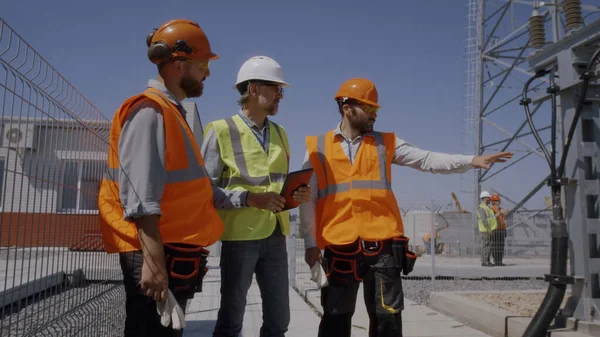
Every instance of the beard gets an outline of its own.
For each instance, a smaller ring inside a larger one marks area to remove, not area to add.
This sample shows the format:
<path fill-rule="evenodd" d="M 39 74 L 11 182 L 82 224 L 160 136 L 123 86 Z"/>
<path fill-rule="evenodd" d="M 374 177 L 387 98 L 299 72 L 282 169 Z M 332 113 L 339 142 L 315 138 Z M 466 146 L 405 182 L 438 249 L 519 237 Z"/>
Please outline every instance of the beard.
<path fill-rule="evenodd" d="M 267 104 L 267 99 L 261 96 L 259 98 L 259 103 L 265 111 L 266 115 L 271 116 L 272 116 L 276 115 L 278 111 L 278 107 L 279 99 L 274 100 L 271 104 Z"/>
<path fill-rule="evenodd" d="M 202 81 L 198 81 L 190 76 L 186 75 L 181 78 L 179 85 L 180 87 L 188 98 L 196 97 L 200 97 L 203 92 L 203 86 Z"/>
<path fill-rule="evenodd" d="M 375 120 L 370 118 L 360 119 L 357 115 L 356 111 L 354 109 L 352 112 L 352 118 L 349 119 L 350 124 L 352 128 L 358 130 L 363 134 L 368 133 L 373 131 L 374 124 Z"/>
<path fill-rule="evenodd" d="M 274 102 L 271 104 L 266 109 L 267 115 L 272 116 L 276 115 L 278 111 L 278 102 Z"/>

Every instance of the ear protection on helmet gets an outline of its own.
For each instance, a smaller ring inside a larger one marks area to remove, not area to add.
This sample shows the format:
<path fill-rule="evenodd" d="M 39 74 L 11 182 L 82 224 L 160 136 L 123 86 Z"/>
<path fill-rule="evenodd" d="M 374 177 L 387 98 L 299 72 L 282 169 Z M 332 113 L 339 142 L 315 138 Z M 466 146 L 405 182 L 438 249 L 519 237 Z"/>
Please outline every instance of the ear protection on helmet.
<path fill-rule="evenodd" d="M 170 48 L 167 42 L 162 40 L 156 41 L 152 44 L 152 39 L 157 29 L 155 29 L 146 37 L 146 43 L 148 47 L 147 55 L 150 61 L 154 64 L 164 64 L 169 62 L 173 60 L 173 53 L 182 52 L 186 54 L 191 54 L 193 51 L 191 47 L 183 40 L 178 40 L 172 48 Z"/>

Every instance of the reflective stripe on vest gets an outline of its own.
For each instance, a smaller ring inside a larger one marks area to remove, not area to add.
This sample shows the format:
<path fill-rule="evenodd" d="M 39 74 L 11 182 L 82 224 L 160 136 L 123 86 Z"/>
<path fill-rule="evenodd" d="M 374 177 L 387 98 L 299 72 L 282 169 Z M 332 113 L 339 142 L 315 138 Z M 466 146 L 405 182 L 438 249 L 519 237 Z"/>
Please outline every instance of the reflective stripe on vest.
<path fill-rule="evenodd" d="M 268 186 L 271 181 L 284 183 L 287 174 L 279 173 L 269 173 L 269 176 L 265 176 L 253 177 L 249 174 L 244 153 L 239 129 L 232 118 L 227 118 L 225 121 L 229 129 L 230 139 L 234 154 L 236 165 L 240 172 L 240 177 L 224 177 L 222 181 L 222 186 L 227 187 L 233 185 L 247 184 L 261 186 Z M 279 126 L 275 125 L 279 138 L 283 142 Z M 289 156 L 284 145 L 285 152 L 289 162 Z"/>
<path fill-rule="evenodd" d="M 190 181 L 203 178 L 208 176 L 205 167 L 200 165 L 194 160 L 190 160 L 188 168 L 170 171 L 165 171 L 165 183 L 170 184 Z M 191 141 L 187 135 L 184 126 L 178 120 L 182 134 L 185 135 L 184 139 L 187 158 L 195 158 L 196 156 L 192 147 Z M 107 168 L 104 175 L 105 179 L 114 181 L 118 181 L 120 168 Z"/>
<path fill-rule="evenodd" d="M 380 178 L 379 180 L 352 180 L 349 182 L 338 184 L 329 184 L 329 179 L 326 174 L 325 177 L 327 183 L 327 187 L 318 191 L 318 198 L 321 199 L 329 195 L 349 191 L 352 183 L 352 189 L 370 189 L 391 190 L 391 182 L 386 171 L 386 150 L 382 134 L 378 132 L 374 132 L 374 137 L 378 155 Z M 318 158 L 322 165 L 325 172 L 327 172 L 326 167 L 324 151 L 325 147 L 325 134 L 318 137 L 317 144 Z"/>
<path fill-rule="evenodd" d="M 159 228 L 162 241 L 167 243 L 181 243 L 204 246 L 212 245 L 218 240 L 223 230 L 223 224 L 212 204 L 212 184 L 204 167 L 199 148 L 179 109 L 151 87 L 142 94 L 132 97 L 122 104 L 114 116 L 111 127 L 108 163 L 101 186 L 98 200 L 99 206 L 100 224 L 107 253 L 132 251 L 141 249 L 135 223 L 131 220 L 126 220 L 123 207 L 119 198 L 120 182 L 127 181 L 118 175 L 121 174 L 118 151 L 118 144 L 122 128 L 132 109 L 142 98 L 148 98 L 160 105 L 165 129 L 165 182 L 163 196 L 160 205 L 162 215 L 159 219 Z M 144 130 L 133 130 L 133 132 L 144 132 Z"/>
<path fill-rule="evenodd" d="M 479 210 L 483 209 L 486 215 L 487 221 L 489 228 L 490 232 L 496 230 L 498 226 L 494 212 L 489 206 L 480 204 L 478 207 L 478 213 L 477 211 L 478 219 L 478 228 L 480 232 L 488 232 L 488 230 L 485 226 L 481 217 Z"/>
<path fill-rule="evenodd" d="M 403 226 L 398 204 L 391 187 L 391 164 L 395 149 L 395 134 L 374 132 L 372 136 L 364 136 L 353 164 L 339 142 L 333 130 L 324 135 L 306 137 L 309 158 L 318 182 L 316 213 L 316 235 L 318 247 L 322 249 L 328 245 L 338 245 L 352 243 L 358 238 L 366 240 L 383 240 L 403 235 Z"/>
<path fill-rule="evenodd" d="M 254 193 L 260 193 L 269 192 L 280 193 L 286 178 L 289 167 L 289 152 L 285 130 L 271 121 L 269 126 L 271 134 L 268 154 L 263 148 L 250 128 L 243 120 L 241 116 L 236 114 L 232 117 L 212 122 L 206 126 L 205 132 L 213 129 L 216 135 L 221 159 L 225 167 L 218 182 L 219 186 L 228 190 L 247 191 Z M 285 211 L 275 214 L 270 211 L 251 207 L 226 210 L 222 209 L 216 210 L 225 223 L 225 230 L 220 240 L 224 241 L 255 240 L 266 238 L 272 234 L 277 223 L 281 226 L 281 230 L 284 235 L 289 234 L 289 211 Z"/>

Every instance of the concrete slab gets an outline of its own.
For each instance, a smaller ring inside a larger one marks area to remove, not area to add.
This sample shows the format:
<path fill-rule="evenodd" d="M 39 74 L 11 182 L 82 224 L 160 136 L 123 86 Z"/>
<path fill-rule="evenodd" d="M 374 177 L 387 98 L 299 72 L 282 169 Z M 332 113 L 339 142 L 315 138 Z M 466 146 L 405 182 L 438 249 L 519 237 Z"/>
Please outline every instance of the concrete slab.
<path fill-rule="evenodd" d="M 105 252 L 72 252 L 63 247 L 40 247 L 30 248 L 2 247 L 0 251 L 0 257 L 3 263 L 0 264 L 0 305 L 7 305 L 18 301 L 61 284 L 67 279 L 72 280 L 73 272 L 78 271 L 83 272 L 84 279 L 98 281 L 123 280 L 117 254 L 109 258 Z M 78 274 L 76 282 L 81 280 Z"/>
<path fill-rule="evenodd" d="M 14 285 L 7 288 L 0 292 L 0 307 L 4 307 L 20 301 L 36 294 L 60 285 L 64 283 L 66 276 L 64 272 L 59 272 L 26 282 Z"/>
<path fill-rule="evenodd" d="M 474 301 L 459 294 L 468 292 L 432 292 L 430 299 L 430 304 L 432 308 L 453 318 L 460 322 L 469 325 L 494 337 L 521 337 L 525 331 L 531 319 L 530 317 L 523 317 L 517 316 L 505 310 L 491 306 L 485 303 Z M 577 331 L 552 331 L 552 337 L 589 337 L 591 336 Z"/>
<path fill-rule="evenodd" d="M 488 336 L 482 332 L 469 327 L 464 324 L 457 321 L 448 316 L 405 298 L 405 309 L 403 312 L 403 334 L 405 337 L 428 336 L 476 336 L 483 337 Z M 362 285 L 361 285 L 356 306 L 355 313 L 353 317 L 353 326 L 352 337 L 368 337 L 368 328 L 369 324 L 368 315 L 364 303 Z M 322 309 L 320 305 L 320 291 L 306 291 L 307 300 L 322 314 Z"/>

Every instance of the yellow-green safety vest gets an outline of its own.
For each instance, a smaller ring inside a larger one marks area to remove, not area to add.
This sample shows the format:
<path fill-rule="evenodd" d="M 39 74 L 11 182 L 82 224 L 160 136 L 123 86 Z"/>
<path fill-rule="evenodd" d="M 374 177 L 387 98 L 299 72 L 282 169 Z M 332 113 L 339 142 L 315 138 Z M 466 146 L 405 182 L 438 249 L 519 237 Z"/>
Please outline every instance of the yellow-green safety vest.
<path fill-rule="evenodd" d="M 258 193 L 267 192 L 280 193 L 289 171 L 289 146 L 286 131 L 280 126 L 269 120 L 269 130 L 270 134 L 269 153 L 265 152 L 250 128 L 238 114 L 229 118 L 215 121 L 208 124 L 205 129 L 205 134 L 212 128 L 216 131 L 221 158 L 225 165 L 219 184 L 223 189 L 246 191 Z M 275 214 L 270 211 L 251 207 L 245 207 L 231 210 L 216 209 L 224 224 L 224 232 L 221 237 L 222 241 L 256 240 L 265 238 L 271 235 L 274 230 L 278 219 L 283 234 L 288 236 L 290 229 L 290 220 L 289 211 L 285 211 Z"/>
<path fill-rule="evenodd" d="M 482 203 L 481 203 L 478 208 L 477 216 L 478 220 L 478 227 L 480 232 L 488 232 L 488 230 L 482 221 L 479 209 L 483 209 L 485 211 L 487 219 L 487 222 L 491 231 L 493 231 L 497 229 L 497 222 L 495 214 L 492 209 L 488 206 Z"/>

